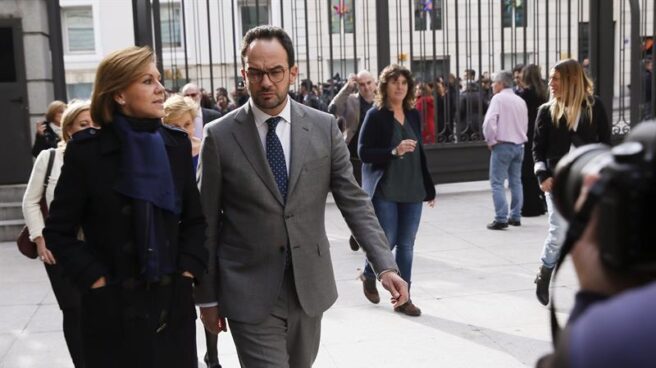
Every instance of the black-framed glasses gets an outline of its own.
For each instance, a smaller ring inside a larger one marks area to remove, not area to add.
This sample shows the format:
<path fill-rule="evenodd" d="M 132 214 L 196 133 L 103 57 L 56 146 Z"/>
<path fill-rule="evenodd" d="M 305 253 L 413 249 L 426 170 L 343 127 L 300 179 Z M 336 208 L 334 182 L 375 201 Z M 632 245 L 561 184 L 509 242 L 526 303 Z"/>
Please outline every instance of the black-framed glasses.
<path fill-rule="evenodd" d="M 281 67 L 277 67 L 267 71 L 251 68 L 249 68 L 246 72 L 249 80 L 255 83 L 260 83 L 263 79 L 266 74 L 272 82 L 275 83 L 281 82 L 284 78 L 286 69 Z"/>

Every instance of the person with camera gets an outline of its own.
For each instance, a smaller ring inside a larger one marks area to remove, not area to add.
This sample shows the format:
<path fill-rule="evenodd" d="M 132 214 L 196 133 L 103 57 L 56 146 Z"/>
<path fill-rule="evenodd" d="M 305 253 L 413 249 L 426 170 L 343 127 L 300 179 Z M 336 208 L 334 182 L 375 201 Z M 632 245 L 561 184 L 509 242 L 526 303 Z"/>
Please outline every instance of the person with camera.
<path fill-rule="evenodd" d="M 567 223 L 554 207 L 552 197 L 553 171 L 560 159 L 572 149 L 590 143 L 610 143 L 610 126 L 605 109 L 600 99 L 593 95 L 593 83 L 585 74 L 582 67 L 576 60 L 569 59 L 558 62 L 550 71 L 549 85 L 551 98 L 547 103 L 541 106 L 537 114 L 533 146 L 534 170 L 546 199 L 548 213 L 549 229 L 544 244 L 541 259 L 542 264 L 535 279 L 536 287 L 536 295 L 540 303 L 546 306 L 549 302 L 549 286 L 552 272 L 559 254 Z"/>
<path fill-rule="evenodd" d="M 552 324 L 555 352 L 538 360 L 538 368 L 562 367 L 581 368 L 630 367 L 634 368 L 653 367 L 656 356 L 653 346 L 656 339 L 656 316 L 653 312 L 656 307 L 656 234 L 651 213 L 656 203 L 656 121 L 642 123 L 634 128 L 624 143 L 610 150 L 606 145 L 588 145 L 574 151 L 562 159 L 556 170 L 552 199 L 570 225 L 556 270 L 569 252 L 582 290 L 576 294 L 575 305 L 565 329 L 561 331 L 555 318 L 555 309 L 552 304 Z"/>
<path fill-rule="evenodd" d="M 62 134 L 61 121 L 63 113 L 67 106 L 65 102 L 56 100 L 49 104 L 47 112 L 45 116 L 45 121 L 39 122 L 36 125 L 36 134 L 34 143 L 32 149 L 32 154 L 35 158 L 38 157 L 41 151 L 57 147 L 62 138 Z"/>

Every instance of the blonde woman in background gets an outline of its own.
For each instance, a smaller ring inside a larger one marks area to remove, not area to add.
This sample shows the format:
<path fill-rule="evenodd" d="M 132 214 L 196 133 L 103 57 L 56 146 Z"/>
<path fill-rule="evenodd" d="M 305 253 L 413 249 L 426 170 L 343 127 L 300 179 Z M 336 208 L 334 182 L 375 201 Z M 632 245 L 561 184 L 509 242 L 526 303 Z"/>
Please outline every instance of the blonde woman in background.
<path fill-rule="evenodd" d="M 197 168 L 198 159 L 198 155 L 200 151 L 201 140 L 194 136 L 194 121 L 197 116 L 198 106 L 192 98 L 179 95 L 173 95 L 165 101 L 164 106 L 165 115 L 163 119 L 164 124 L 171 126 L 177 127 L 183 130 L 187 133 L 192 145 L 192 153 L 194 168 Z"/>
<path fill-rule="evenodd" d="M 54 155 L 50 174 L 47 180 L 48 185 L 45 195 L 48 208 L 52 200 L 61 170 L 66 144 L 74 134 L 84 129 L 95 126 L 90 115 L 90 103 L 86 101 L 73 101 L 61 116 L 62 141 L 57 149 L 46 149 L 40 152 L 35 162 L 24 196 L 22 204 L 24 218 L 30 234 L 30 239 L 36 243 L 39 258 L 44 264 L 52 287 L 59 306 L 63 314 L 63 331 L 71 357 L 76 368 L 84 367 L 83 358 L 83 345 L 81 336 L 80 313 L 80 296 L 78 291 L 69 280 L 63 277 L 61 268 L 52 254 L 48 249 L 42 234 L 45 220 L 41 212 L 40 203 L 44 190 L 44 182 L 50 155 Z"/>
<path fill-rule="evenodd" d="M 555 208 L 552 198 L 553 172 L 560 159 L 573 148 L 592 143 L 603 143 L 610 144 L 610 126 L 605 109 L 600 99 L 593 95 L 593 83 L 586 75 L 582 67 L 576 60 L 568 59 L 558 63 L 551 69 L 549 80 L 550 100 L 539 108 L 537 115 L 533 145 L 534 171 L 540 184 L 540 189 L 544 192 L 548 211 L 549 229 L 544 244 L 541 260 L 542 264 L 535 280 L 536 286 L 536 295 L 540 303 L 546 306 L 549 302 L 549 286 L 552 272 L 559 256 L 567 225 L 565 221 Z"/>

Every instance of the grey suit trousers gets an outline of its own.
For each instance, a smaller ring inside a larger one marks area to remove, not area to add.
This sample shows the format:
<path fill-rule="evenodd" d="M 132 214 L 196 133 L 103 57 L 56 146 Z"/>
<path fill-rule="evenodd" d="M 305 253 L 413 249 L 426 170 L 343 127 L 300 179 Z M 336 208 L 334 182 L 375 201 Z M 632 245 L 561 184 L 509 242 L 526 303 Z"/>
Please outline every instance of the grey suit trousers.
<path fill-rule="evenodd" d="M 308 316 L 301 308 L 295 288 L 292 271 L 287 268 L 279 296 L 270 315 L 262 323 L 252 324 L 229 320 L 230 328 L 237 350 L 241 366 L 245 368 L 310 368 L 316 358 L 319 347 L 322 314 L 314 317 Z"/>

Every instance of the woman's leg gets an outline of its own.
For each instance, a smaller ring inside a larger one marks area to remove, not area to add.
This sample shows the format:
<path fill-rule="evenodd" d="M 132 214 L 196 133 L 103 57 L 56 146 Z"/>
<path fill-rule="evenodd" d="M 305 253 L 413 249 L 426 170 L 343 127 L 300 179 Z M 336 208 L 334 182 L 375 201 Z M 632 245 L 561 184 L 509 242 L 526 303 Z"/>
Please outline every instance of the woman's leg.
<path fill-rule="evenodd" d="M 389 243 L 390 249 L 394 250 L 397 242 L 398 224 L 398 214 L 397 203 L 385 200 L 375 195 L 372 201 L 376 215 Z M 365 261 L 364 276 L 370 279 L 375 279 L 375 275 L 371 267 L 367 261 Z"/>
<path fill-rule="evenodd" d="M 396 245 L 396 261 L 403 279 L 407 282 L 410 288 L 413 258 L 414 244 L 421 217 L 422 209 L 422 201 L 415 203 L 397 203 L 398 213 L 398 233 Z"/>
<path fill-rule="evenodd" d="M 81 368 L 85 367 L 84 360 L 84 355 L 82 333 L 80 308 L 67 308 L 62 309 L 63 317 L 63 330 L 68 349 L 75 368 Z"/>

